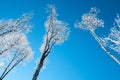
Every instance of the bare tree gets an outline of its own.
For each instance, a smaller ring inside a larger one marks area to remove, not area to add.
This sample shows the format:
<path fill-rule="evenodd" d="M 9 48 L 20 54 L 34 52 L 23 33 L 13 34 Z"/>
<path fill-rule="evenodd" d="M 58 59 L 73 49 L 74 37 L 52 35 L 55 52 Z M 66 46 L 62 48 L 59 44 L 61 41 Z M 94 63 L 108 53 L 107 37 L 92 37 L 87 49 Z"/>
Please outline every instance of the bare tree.
<path fill-rule="evenodd" d="M 119 64 L 120 64 L 120 60 L 116 57 L 113 55 L 114 54 L 110 52 L 107 48 L 105 44 L 105 42 L 108 43 L 105 41 L 109 41 L 106 39 L 111 39 L 109 38 L 103 38 L 105 39 L 98 37 L 98 36 L 95 32 L 96 28 L 100 27 L 104 27 L 104 23 L 103 20 L 102 20 L 98 18 L 97 17 L 97 16 L 100 11 L 101 10 L 99 10 L 96 8 L 91 8 L 91 10 L 87 13 L 83 14 L 82 19 L 82 21 L 81 22 L 77 22 L 75 23 L 75 27 L 77 27 L 81 29 L 88 30 L 89 30 L 92 35 L 101 47 L 105 52 Z M 114 45 L 114 47 L 118 47 L 116 46 Z M 114 32 L 117 33 L 117 31 Z M 109 37 L 111 35 L 110 33 Z M 120 20 L 119 23 L 120 25 Z M 119 37 L 118 35 L 117 37 Z"/>
<path fill-rule="evenodd" d="M 69 28 L 65 27 L 68 25 L 66 23 L 57 19 L 58 13 L 57 15 L 56 10 L 54 6 L 53 5 L 49 5 L 48 8 L 48 10 L 50 14 L 47 19 L 47 20 L 44 25 L 45 25 L 46 31 L 46 33 L 44 37 L 43 43 L 40 48 L 40 50 L 42 54 L 41 58 L 40 58 L 36 69 L 33 75 L 33 76 L 32 80 L 37 80 L 37 78 L 42 67 L 43 67 L 45 59 L 46 59 L 54 45 L 56 44 L 60 44 L 64 42 L 66 40 L 67 40 L 69 33 Z"/>
<path fill-rule="evenodd" d="M 0 61 L 2 68 L 3 73 L 1 74 L 0 79 L 1 80 L 3 80 L 9 72 L 15 68 L 18 64 L 24 61 L 28 61 L 32 58 L 33 54 L 32 50 L 29 45 L 29 41 L 28 43 L 26 36 L 25 35 L 26 31 L 27 33 L 31 27 L 32 26 L 28 25 L 28 21 L 30 18 L 31 14 L 27 15 L 29 14 L 26 14 L 22 16 L 22 20 L 21 18 L 17 20 L 10 20 L 2 21 L 1 24 L 2 25 L 6 25 L 3 27 L 4 26 L 0 26 L 2 27 L 1 30 L 2 31 L 0 37 Z M 19 26 L 18 24 L 19 22 Z"/>

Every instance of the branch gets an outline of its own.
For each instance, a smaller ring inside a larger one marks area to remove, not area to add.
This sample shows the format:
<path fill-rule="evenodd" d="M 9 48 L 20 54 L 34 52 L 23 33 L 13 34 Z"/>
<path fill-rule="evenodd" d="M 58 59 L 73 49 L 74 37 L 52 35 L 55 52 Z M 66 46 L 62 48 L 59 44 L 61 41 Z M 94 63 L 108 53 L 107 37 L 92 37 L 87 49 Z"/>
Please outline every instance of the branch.
<path fill-rule="evenodd" d="M 5 69 L 0 78 L 2 79 L 2 78 L 8 69 L 15 59 L 16 55 L 16 53 L 13 58 Z"/>
<path fill-rule="evenodd" d="M 94 31 L 90 31 L 92 35 L 101 47 L 108 55 L 120 65 L 120 60 L 113 55 L 101 42 L 98 36 L 96 35 Z"/>

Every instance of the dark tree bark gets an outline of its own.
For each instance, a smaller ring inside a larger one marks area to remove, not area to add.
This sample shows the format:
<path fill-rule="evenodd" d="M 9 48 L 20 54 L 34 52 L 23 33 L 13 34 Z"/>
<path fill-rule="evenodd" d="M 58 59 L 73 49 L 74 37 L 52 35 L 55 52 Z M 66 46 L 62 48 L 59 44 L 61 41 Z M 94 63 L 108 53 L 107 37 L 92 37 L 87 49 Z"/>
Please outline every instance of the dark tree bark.
<path fill-rule="evenodd" d="M 46 60 L 47 55 L 44 55 L 48 52 L 46 50 L 45 54 L 44 52 L 41 58 L 37 67 L 33 75 L 33 76 L 32 80 L 37 80 L 37 78 L 39 74 L 39 73 L 42 68 L 44 64 L 45 58 Z"/>

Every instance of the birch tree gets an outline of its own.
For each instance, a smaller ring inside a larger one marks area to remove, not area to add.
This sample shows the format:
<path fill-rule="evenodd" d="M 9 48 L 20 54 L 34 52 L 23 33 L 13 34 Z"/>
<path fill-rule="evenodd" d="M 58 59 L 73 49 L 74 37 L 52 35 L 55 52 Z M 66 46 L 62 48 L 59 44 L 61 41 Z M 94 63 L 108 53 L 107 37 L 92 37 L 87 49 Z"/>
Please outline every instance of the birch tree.
<path fill-rule="evenodd" d="M 33 52 L 29 45 L 29 43 L 25 35 L 27 31 L 28 32 L 30 30 L 31 26 L 27 24 L 29 23 L 28 22 L 30 18 L 31 14 L 28 14 L 28 13 L 24 15 L 20 18 L 16 20 L 3 20 L 0 25 L 1 25 L 0 46 L 0 61 L 2 68 L 0 79 L 1 80 L 3 80 L 10 71 L 12 71 L 19 63 L 28 61 L 32 58 L 33 54 Z"/>
<path fill-rule="evenodd" d="M 32 80 L 37 80 L 37 78 L 42 67 L 43 67 L 45 60 L 51 51 L 53 47 L 57 44 L 62 44 L 66 39 L 67 41 L 67 39 L 69 35 L 69 28 L 67 28 L 67 26 L 68 24 L 62 21 L 57 19 L 58 13 L 57 15 L 56 10 L 54 6 L 53 5 L 49 5 L 48 7 L 48 11 L 50 14 L 47 19 L 48 20 L 44 23 L 46 32 L 44 36 L 43 42 L 40 48 L 40 50 L 42 54 L 41 58 L 39 59 L 37 67 L 33 75 L 33 76 Z"/>
<path fill-rule="evenodd" d="M 120 62 L 118 58 L 114 56 L 112 52 L 109 50 L 108 50 L 106 46 L 107 42 L 105 42 L 111 39 L 112 38 L 109 38 L 110 37 L 113 37 L 112 34 L 117 33 L 118 33 L 118 32 L 114 30 L 113 32 L 113 30 L 114 28 L 111 29 L 112 32 L 111 32 L 108 38 L 105 38 L 104 39 L 99 37 L 96 33 L 95 30 L 99 27 L 104 27 L 104 21 L 103 20 L 98 18 L 98 13 L 101 11 L 99 9 L 95 8 L 91 8 L 91 10 L 87 13 L 83 14 L 82 19 L 82 21 L 80 22 L 77 21 L 75 24 L 75 27 L 85 30 L 91 31 L 90 32 L 95 39 L 104 51 L 113 59 L 119 64 L 120 64 Z M 112 46 L 114 45 L 110 45 L 113 47 L 118 47 L 116 45 Z M 118 26 L 118 19 L 116 19 L 117 23 Z M 120 36 L 116 36 L 117 38 Z"/>

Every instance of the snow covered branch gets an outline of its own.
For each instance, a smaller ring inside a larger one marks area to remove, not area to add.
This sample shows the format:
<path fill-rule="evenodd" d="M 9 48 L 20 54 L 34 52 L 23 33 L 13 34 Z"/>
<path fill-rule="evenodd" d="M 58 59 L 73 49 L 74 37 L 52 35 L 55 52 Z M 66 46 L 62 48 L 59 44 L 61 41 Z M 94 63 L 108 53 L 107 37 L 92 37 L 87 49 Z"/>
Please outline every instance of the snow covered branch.
<path fill-rule="evenodd" d="M 20 32 L 26 32 L 30 31 L 31 27 L 31 24 L 30 26 L 29 21 L 32 17 L 33 13 L 31 11 L 30 13 L 26 13 L 22 15 L 23 16 L 17 19 L 12 19 L 6 20 L 4 19 L 0 20 L 0 36 L 2 36 L 9 33 Z"/>
<path fill-rule="evenodd" d="M 95 29 L 99 27 L 104 27 L 104 23 L 103 20 L 102 20 L 98 18 L 97 19 L 97 14 L 98 14 L 100 10 L 99 10 L 96 8 L 91 8 L 91 10 L 87 13 L 83 14 L 82 19 L 82 21 L 81 22 L 77 22 L 75 23 L 75 27 L 77 27 L 81 29 L 88 30 L 89 30 L 92 35 L 104 51 L 112 58 L 119 64 L 120 64 L 120 60 L 115 56 L 114 57 L 113 53 L 112 53 L 105 47 L 107 46 L 114 50 L 116 50 L 119 54 L 120 52 L 120 44 L 119 46 L 120 38 L 120 32 L 117 30 L 120 30 L 120 19 L 118 15 L 116 19 L 115 18 L 116 24 L 118 27 L 117 28 L 113 28 L 112 27 L 111 32 L 108 37 L 103 39 L 103 38 L 98 37 L 96 33 L 95 34 Z M 110 43 L 107 42 L 110 41 L 115 44 L 116 44 L 118 45 L 113 45 Z"/>
<path fill-rule="evenodd" d="M 106 37 L 101 39 L 104 41 L 105 46 L 109 47 L 110 48 L 119 54 L 120 54 L 120 18 L 118 14 L 117 17 L 115 19 L 115 23 L 111 29 L 111 31 L 109 35 Z M 119 60 L 119 62 L 120 62 L 120 61 Z"/>
<path fill-rule="evenodd" d="M 46 31 L 46 33 L 44 37 L 43 43 L 40 49 L 40 50 L 42 53 L 46 51 L 48 48 L 48 51 L 50 51 L 52 47 L 56 44 L 60 44 L 64 42 L 66 39 L 67 41 L 68 35 L 69 37 L 69 32 L 70 32 L 69 28 L 66 27 L 68 24 L 64 22 L 57 19 L 57 15 L 58 15 L 56 12 L 55 7 L 53 5 L 49 5 L 50 11 L 49 10 L 50 14 L 48 17 L 48 20 L 46 21 L 44 25 L 45 25 Z"/>
<path fill-rule="evenodd" d="M 17 44 L 19 44 L 14 41 L 18 38 L 19 34 L 18 36 L 14 34 L 19 33 L 29 32 L 31 28 L 31 24 L 30 26 L 29 21 L 31 19 L 32 15 L 32 13 L 27 13 L 23 14 L 21 18 L 19 18 L 16 20 L 11 19 L 7 20 L 0 20 L 0 56 L 5 54 L 2 54 L 6 52 Z"/>
<path fill-rule="evenodd" d="M 81 22 L 77 22 L 75 23 L 75 27 L 76 27 L 87 30 L 93 31 L 97 28 L 100 27 L 104 27 L 104 23 L 103 20 L 102 20 L 98 18 L 97 17 L 97 16 L 100 11 L 99 9 L 95 8 L 91 8 L 89 12 L 84 14 L 83 13 L 82 20 Z"/>
<path fill-rule="evenodd" d="M 12 43 L 16 43 L 12 48 L 6 51 L 7 52 L 3 54 L 5 55 L 0 56 L 0 59 L 4 59 L 5 61 L 4 60 L 5 64 L 4 67 L 5 65 L 5 69 L 0 78 L 2 79 L 15 67 L 21 62 L 24 61 L 28 61 L 33 57 L 33 53 L 31 48 L 29 46 L 29 42 L 27 40 L 26 36 L 24 34 L 20 33 L 16 33 L 16 34 L 11 35 L 14 36 L 13 40 L 14 42 Z M 8 56 L 10 57 L 7 57 Z"/>

